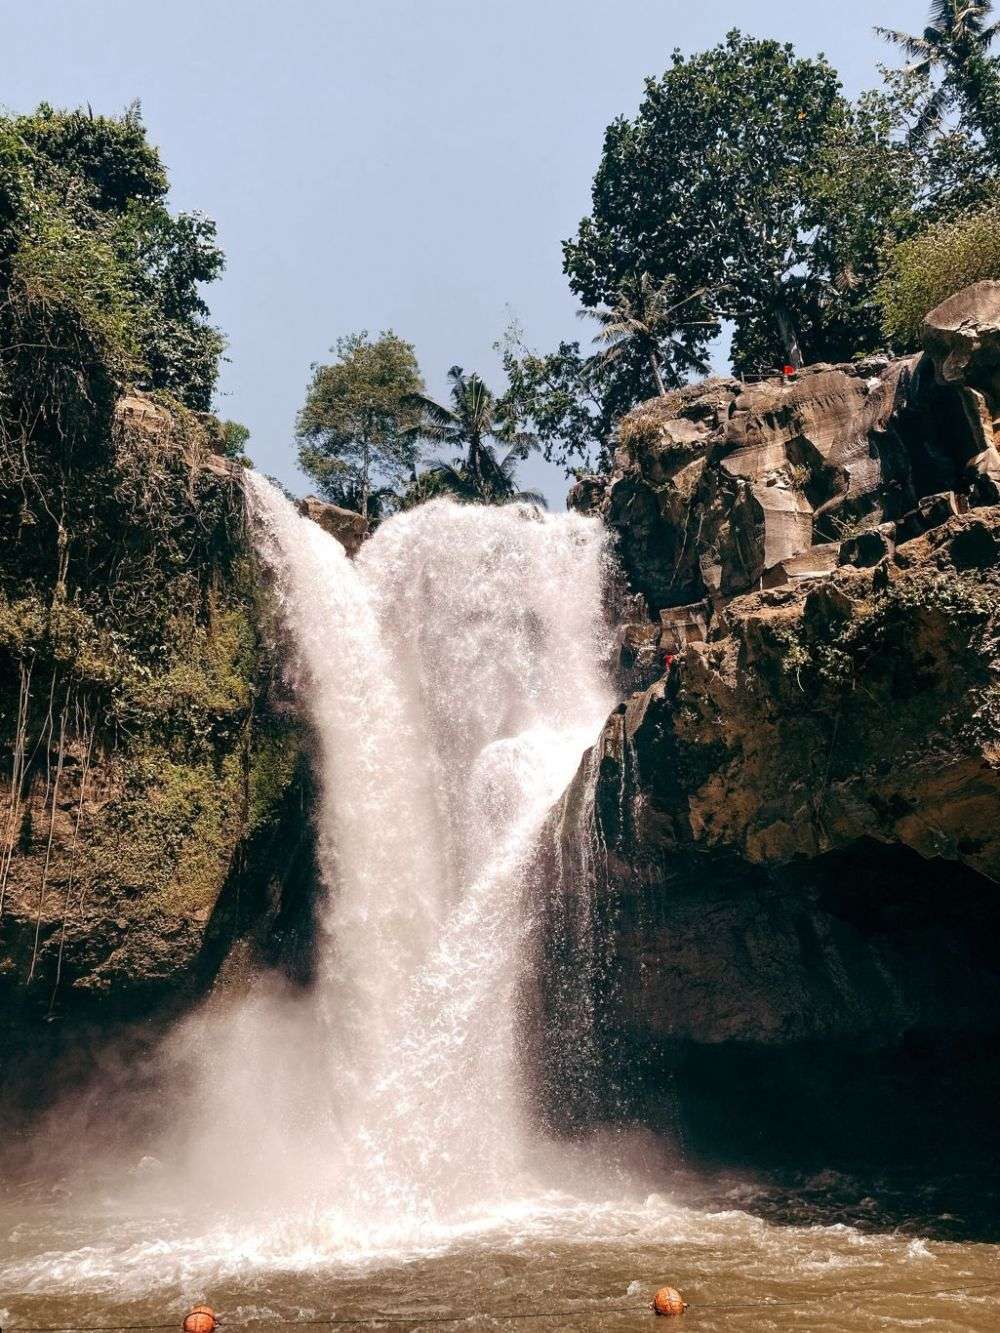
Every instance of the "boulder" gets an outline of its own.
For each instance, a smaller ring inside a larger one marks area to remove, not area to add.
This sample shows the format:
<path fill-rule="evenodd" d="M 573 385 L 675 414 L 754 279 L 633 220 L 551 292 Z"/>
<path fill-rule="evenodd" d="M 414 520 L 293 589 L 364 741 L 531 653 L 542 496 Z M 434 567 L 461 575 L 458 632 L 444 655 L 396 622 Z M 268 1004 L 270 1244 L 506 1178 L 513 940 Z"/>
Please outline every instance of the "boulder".
<path fill-rule="evenodd" d="M 1000 281 L 983 281 L 974 284 L 948 298 L 926 316 L 923 327 L 923 344 L 932 359 L 939 382 L 947 384 L 968 384 L 984 378 L 990 381 L 1000 367 Z"/>
<path fill-rule="evenodd" d="M 840 546 L 839 557 L 839 564 L 867 568 L 878 565 L 893 555 L 895 549 L 896 531 L 896 524 L 883 524 L 878 527 L 866 530 L 846 539 Z"/>
<path fill-rule="evenodd" d="M 361 514 L 332 504 L 310 494 L 299 502 L 299 512 L 316 523 L 343 545 L 349 557 L 353 558 L 357 553 L 363 541 L 368 534 L 368 525 Z"/>
<path fill-rule="evenodd" d="M 1000 412 L 1000 282 L 984 281 L 973 285 L 952 296 L 928 314 L 923 325 L 923 341 L 939 384 L 953 386 L 960 398 L 971 440 L 965 451 L 965 485 L 975 503 L 993 504 L 1000 500 L 1000 451 L 997 446 L 996 427 Z"/>

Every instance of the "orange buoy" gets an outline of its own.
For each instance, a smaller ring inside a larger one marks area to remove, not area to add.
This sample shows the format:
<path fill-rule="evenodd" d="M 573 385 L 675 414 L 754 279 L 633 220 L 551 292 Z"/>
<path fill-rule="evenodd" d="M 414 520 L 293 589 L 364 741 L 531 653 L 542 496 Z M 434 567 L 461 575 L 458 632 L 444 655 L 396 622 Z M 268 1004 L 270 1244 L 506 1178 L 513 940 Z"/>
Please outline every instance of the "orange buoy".
<path fill-rule="evenodd" d="M 662 1316 L 675 1316 L 682 1315 L 686 1309 L 687 1305 L 678 1290 L 670 1286 L 664 1286 L 657 1291 L 653 1300 L 653 1308 L 656 1314 Z"/>
<path fill-rule="evenodd" d="M 185 1318 L 182 1328 L 182 1333 L 213 1333 L 220 1326 L 211 1308 L 205 1305 L 198 1305 L 193 1308 Z"/>

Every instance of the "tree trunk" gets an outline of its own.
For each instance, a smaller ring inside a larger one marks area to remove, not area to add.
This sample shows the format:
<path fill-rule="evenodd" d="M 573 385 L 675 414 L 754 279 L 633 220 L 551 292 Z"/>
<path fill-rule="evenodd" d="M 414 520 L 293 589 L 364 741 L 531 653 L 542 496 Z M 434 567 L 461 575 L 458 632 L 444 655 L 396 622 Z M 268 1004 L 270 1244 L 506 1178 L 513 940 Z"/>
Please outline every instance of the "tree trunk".
<path fill-rule="evenodd" d="M 365 443 L 363 454 L 362 491 L 362 499 L 361 512 L 366 524 L 368 523 L 369 509 L 370 480 L 369 479 L 371 458 L 369 445 Z"/>
<path fill-rule="evenodd" d="M 787 365 L 792 366 L 796 371 L 803 366 L 803 359 L 796 330 L 789 311 L 783 301 L 779 298 L 775 307 L 775 317 L 782 342 Z"/>
<path fill-rule="evenodd" d="M 666 397 L 667 393 L 661 374 L 659 359 L 655 350 L 650 348 L 648 354 L 648 359 L 659 396 Z"/>
<path fill-rule="evenodd" d="M 482 462 L 480 454 L 480 443 L 478 435 L 473 435 L 470 441 L 468 460 L 468 470 L 473 480 L 477 494 L 483 499 L 483 477 Z"/>

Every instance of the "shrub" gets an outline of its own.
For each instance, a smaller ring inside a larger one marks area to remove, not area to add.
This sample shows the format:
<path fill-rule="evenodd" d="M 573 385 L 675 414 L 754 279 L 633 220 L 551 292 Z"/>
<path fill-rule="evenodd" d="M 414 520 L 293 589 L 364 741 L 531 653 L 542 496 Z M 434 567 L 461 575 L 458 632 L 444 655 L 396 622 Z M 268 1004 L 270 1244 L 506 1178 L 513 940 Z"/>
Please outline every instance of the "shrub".
<path fill-rule="evenodd" d="M 892 248 L 876 294 L 881 309 L 884 330 L 893 345 L 909 348 L 919 345 L 922 323 L 927 313 L 954 293 L 980 280 L 1000 280 L 1000 197 L 987 206 L 946 221 L 936 223 Z"/>

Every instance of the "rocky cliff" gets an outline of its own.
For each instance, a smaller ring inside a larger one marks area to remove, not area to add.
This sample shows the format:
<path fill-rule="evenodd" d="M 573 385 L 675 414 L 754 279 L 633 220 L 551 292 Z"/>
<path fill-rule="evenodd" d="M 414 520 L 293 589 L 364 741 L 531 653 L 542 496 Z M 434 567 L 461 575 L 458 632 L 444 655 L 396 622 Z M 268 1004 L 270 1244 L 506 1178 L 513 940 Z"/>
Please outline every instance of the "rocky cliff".
<path fill-rule="evenodd" d="M 105 1034 L 171 1015 L 222 976 L 234 981 L 246 967 L 280 957 L 293 969 L 304 955 L 311 877 L 311 841 L 304 809 L 308 781 L 299 728 L 283 691 L 266 598 L 246 531 L 238 467 L 215 454 L 218 424 L 163 400 L 126 394 L 78 466 L 40 448 L 25 472 L 9 462 L 0 471 L 0 503 L 11 538 L 0 553 L 0 1050 L 4 1092 L 53 1079 L 52 1058 L 60 1054 L 59 1076 L 72 1072 L 71 1052 L 89 1032 Z"/>
<path fill-rule="evenodd" d="M 593 991 L 606 1098 L 702 1147 L 744 1153 L 764 1143 L 806 1151 L 858 1150 L 858 1124 L 866 1125 L 873 1153 L 941 1138 L 942 1115 L 960 1134 L 982 1136 L 996 1089 L 1000 1035 L 1000 514 L 994 420 L 1000 356 L 1000 284 L 980 284 L 928 316 L 926 354 L 908 360 L 809 368 L 795 382 L 708 381 L 642 407 L 624 422 L 613 475 L 580 483 L 574 501 L 607 516 L 640 611 L 620 636 L 626 697 L 554 817 L 539 874 L 549 893 L 545 1004 L 565 1007 L 575 976 Z M 588 1082 L 553 1046 L 545 1055 L 562 1090 Z M 565 923 L 587 921 L 583 942 Z"/>

